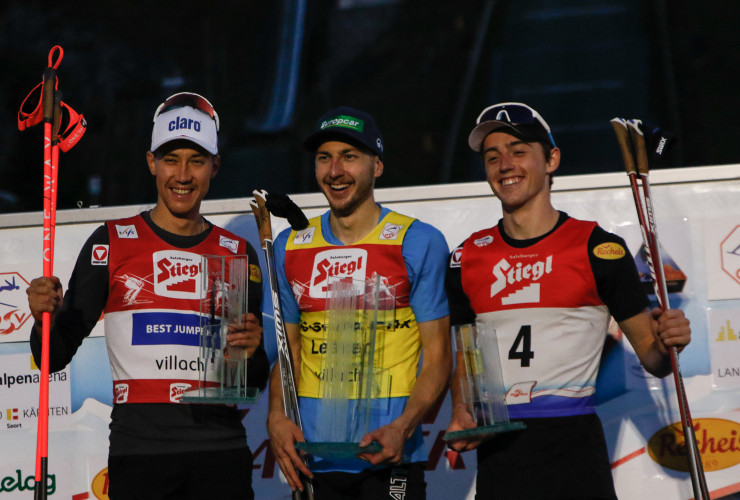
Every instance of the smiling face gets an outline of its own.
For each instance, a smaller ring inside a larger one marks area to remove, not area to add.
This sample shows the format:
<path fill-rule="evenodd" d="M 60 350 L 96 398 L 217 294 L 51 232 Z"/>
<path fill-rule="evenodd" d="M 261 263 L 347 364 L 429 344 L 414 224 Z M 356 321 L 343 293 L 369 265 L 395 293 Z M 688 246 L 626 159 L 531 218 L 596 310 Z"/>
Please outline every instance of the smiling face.
<path fill-rule="evenodd" d="M 320 145 L 315 154 L 316 179 L 320 188 L 326 196 L 333 214 L 338 217 L 345 217 L 351 215 L 360 207 L 366 204 L 375 204 L 373 191 L 375 179 L 381 175 L 383 170 L 383 162 L 376 156 L 365 152 L 347 143 L 336 141 L 329 141 Z"/>
<path fill-rule="evenodd" d="M 175 140 L 169 148 L 160 148 L 157 153 L 147 152 L 147 160 L 151 173 L 155 176 L 158 195 L 158 199 L 154 211 L 162 221 L 183 221 L 187 220 L 200 222 L 200 206 L 209 189 L 210 181 L 216 174 L 220 165 L 220 156 L 208 153 L 189 142 Z"/>
<path fill-rule="evenodd" d="M 488 182 L 496 196 L 500 199 L 505 212 L 510 212 L 546 201 L 549 205 L 549 176 L 558 168 L 560 157 L 560 152 L 558 148 L 552 149 L 549 160 L 545 159 L 544 151 L 542 145 L 536 142 L 528 143 L 521 140 L 514 136 L 504 132 L 493 132 L 486 137 L 483 144 L 482 154 Z"/>

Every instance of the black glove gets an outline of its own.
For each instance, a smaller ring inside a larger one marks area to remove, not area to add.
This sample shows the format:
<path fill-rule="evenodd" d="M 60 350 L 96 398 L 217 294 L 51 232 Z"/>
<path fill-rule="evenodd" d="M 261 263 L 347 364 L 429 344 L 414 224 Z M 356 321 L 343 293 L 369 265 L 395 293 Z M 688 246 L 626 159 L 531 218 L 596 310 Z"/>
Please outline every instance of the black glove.
<path fill-rule="evenodd" d="M 294 230 L 300 230 L 305 229 L 308 225 L 308 220 L 299 207 L 285 194 L 272 192 L 267 194 L 265 202 L 266 207 L 270 213 L 278 217 L 286 218 L 291 226 Z"/>

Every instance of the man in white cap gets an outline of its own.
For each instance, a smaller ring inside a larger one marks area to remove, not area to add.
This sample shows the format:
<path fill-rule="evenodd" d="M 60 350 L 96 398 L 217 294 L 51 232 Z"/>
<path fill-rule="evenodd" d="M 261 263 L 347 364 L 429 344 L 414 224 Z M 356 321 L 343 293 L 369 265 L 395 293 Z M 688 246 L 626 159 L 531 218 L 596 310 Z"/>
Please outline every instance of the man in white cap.
<path fill-rule="evenodd" d="M 256 253 L 246 240 L 210 223 L 200 213 L 200 206 L 221 164 L 218 152 L 218 116 L 209 101 L 195 93 L 179 93 L 168 98 L 155 112 L 151 147 L 146 156 L 151 174 L 155 177 L 158 195 L 154 208 L 129 218 L 106 222 L 93 233 L 82 248 L 64 297 L 58 277 L 34 279 L 27 291 L 30 309 L 36 321 L 31 336 L 32 351 L 37 363 L 40 358 L 41 317 L 44 312 L 51 312 L 50 371 L 57 371 L 66 366 L 104 312 L 106 340 L 113 378 L 114 402 L 111 416 L 108 473 L 110 499 L 170 498 L 254 498 L 251 485 L 252 455 L 247 445 L 242 413 L 235 406 L 178 403 L 183 389 L 198 386 L 198 337 L 182 333 L 200 324 L 199 289 L 201 255 L 248 255 L 248 314 L 243 314 L 240 324 L 229 325 L 228 344 L 245 347 L 249 356 L 248 373 L 249 384 L 265 388 L 269 365 L 262 341 L 261 312 L 261 277 Z"/>
<path fill-rule="evenodd" d="M 477 322 L 484 328 L 495 328 L 510 420 L 526 424 L 525 430 L 502 433 L 482 443 L 474 438 L 451 441 L 449 446 L 460 452 L 478 447 L 477 499 L 590 498 L 616 498 L 603 429 L 594 408 L 595 381 L 610 316 L 615 318 L 646 370 L 659 378 L 672 372 L 668 348 L 673 345 L 681 349 L 690 342 L 690 323 L 681 310 L 650 310 L 633 259 L 622 238 L 603 230 L 594 222 L 577 220 L 554 208 L 550 196 L 551 177 L 559 166 L 561 156 L 547 123 L 534 109 L 522 103 L 501 103 L 484 109 L 469 137 L 469 146 L 482 157 L 489 185 L 502 205 L 503 217 L 496 226 L 474 233 L 452 253 L 447 274 L 447 287 L 453 326 Z M 452 383 L 453 413 L 448 432 L 476 428 L 476 422 L 460 394 L 464 367 L 460 352 Z"/>

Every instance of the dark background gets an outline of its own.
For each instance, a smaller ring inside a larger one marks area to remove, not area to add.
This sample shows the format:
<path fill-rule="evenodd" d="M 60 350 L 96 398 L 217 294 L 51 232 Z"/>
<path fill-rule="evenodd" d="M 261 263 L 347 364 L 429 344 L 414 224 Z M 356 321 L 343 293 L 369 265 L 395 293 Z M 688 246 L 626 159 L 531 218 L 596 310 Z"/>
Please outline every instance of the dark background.
<path fill-rule="evenodd" d="M 42 210 L 42 125 L 19 133 L 15 116 L 24 97 L 40 81 L 50 48 L 59 43 L 65 54 L 58 72 L 64 101 L 88 119 L 86 137 L 60 160 L 58 207 L 152 203 L 157 196 L 145 162 L 155 107 L 171 93 L 187 90 L 207 95 L 220 114 L 223 166 L 208 198 L 247 197 L 256 188 L 293 193 L 316 191 L 311 159 L 299 146 L 323 112 L 343 104 L 373 113 L 386 140 L 385 170 L 378 187 L 406 186 L 483 180 L 484 176 L 475 154 L 468 150 L 465 140 L 481 108 L 497 102 L 518 101 L 530 104 L 547 119 L 563 155 L 558 175 L 622 171 L 621 157 L 608 120 L 616 116 L 636 118 L 671 131 L 678 138 L 662 166 L 677 167 L 736 163 L 740 159 L 737 79 L 740 44 L 740 2 L 704 2 L 656 0 L 498 0 L 435 2 L 420 0 L 304 0 L 181 2 L 83 1 L 47 2 L 12 0 L 0 10 L 0 213 Z"/>

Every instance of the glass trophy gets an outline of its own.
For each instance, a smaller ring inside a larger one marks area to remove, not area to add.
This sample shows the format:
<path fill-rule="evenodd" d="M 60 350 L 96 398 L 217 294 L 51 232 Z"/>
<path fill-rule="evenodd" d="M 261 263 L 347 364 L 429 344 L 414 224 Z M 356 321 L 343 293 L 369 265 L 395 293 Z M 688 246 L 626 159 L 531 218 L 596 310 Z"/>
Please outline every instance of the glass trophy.
<path fill-rule="evenodd" d="M 240 322 L 241 316 L 247 312 L 247 296 L 248 264 L 246 255 L 218 256 L 205 254 L 201 259 L 202 277 L 200 299 L 200 317 L 198 375 L 198 383 L 196 388 L 184 392 L 180 401 L 190 403 L 228 404 L 251 403 L 256 401 L 259 392 L 257 388 L 247 386 L 247 351 L 245 347 L 228 345 L 225 338 L 228 333 L 228 325 Z"/>
<path fill-rule="evenodd" d="M 375 453 L 383 449 L 377 442 L 361 448 L 358 443 L 366 433 L 382 425 L 382 417 L 389 414 L 389 401 L 392 378 L 387 370 L 383 369 L 384 335 L 395 327 L 395 286 L 389 286 L 383 278 L 377 275 L 367 280 L 354 280 L 350 278 L 331 278 L 328 282 L 326 321 L 326 353 L 323 358 L 319 386 L 321 397 L 318 401 L 318 427 L 312 441 L 297 443 L 296 447 L 315 456 L 325 458 L 347 458 L 365 452 Z"/>
<path fill-rule="evenodd" d="M 518 422 L 510 422 L 505 399 L 505 390 L 499 355 L 495 329 L 479 324 L 468 324 L 453 327 L 457 352 L 461 353 L 465 368 L 465 377 L 461 379 L 461 391 L 463 402 L 477 423 L 477 427 L 458 431 L 448 432 L 443 436 L 443 440 L 466 439 L 487 439 L 499 433 L 525 428 L 525 424 Z"/>

